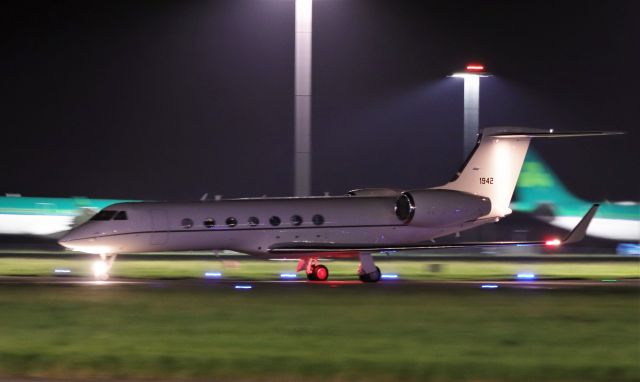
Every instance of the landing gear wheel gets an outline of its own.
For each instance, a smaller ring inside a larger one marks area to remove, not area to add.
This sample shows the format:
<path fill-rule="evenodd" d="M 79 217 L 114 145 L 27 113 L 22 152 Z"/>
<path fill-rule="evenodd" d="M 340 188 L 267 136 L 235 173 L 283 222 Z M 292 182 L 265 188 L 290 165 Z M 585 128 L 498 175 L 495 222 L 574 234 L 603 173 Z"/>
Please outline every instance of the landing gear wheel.
<path fill-rule="evenodd" d="M 329 273 L 328 269 L 326 266 L 322 265 L 318 265 L 313 267 L 310 273 L 307 273 L 307 276 L 308 280 L 313 281 L 325 281 L 328 279 Z"/>
<path fill-rule="evenodd" d="M 315 275 L 315 279 L 319 281 L 325 281 L 328 279 L 329 273 L 328 269 L 326 266 L 322 265 L 317 265 L 312 273 Z"/>
<path fill-rule="evenodd" d="M 93 264 L 92 269 L 95 281 L 107 281 L 110 276 L 110 271 L 117 256 L 117 254 L 101 254 L 100 259 Z"/>
<path fill-rule="evenodd" d="M 359 277 L 362 282 L 366 282 L 373 283 L 378 282 L 381 278 L 381 272 L 378 266 L 375 271 L 370 273 L 363 273 L 359 274 Z"/>

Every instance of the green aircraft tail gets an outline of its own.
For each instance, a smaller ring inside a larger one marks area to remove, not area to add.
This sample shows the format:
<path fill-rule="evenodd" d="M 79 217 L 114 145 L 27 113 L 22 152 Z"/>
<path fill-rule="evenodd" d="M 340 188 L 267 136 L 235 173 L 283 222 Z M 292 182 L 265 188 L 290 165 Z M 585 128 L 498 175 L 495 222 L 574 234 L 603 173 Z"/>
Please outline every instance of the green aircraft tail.
<path fill-rule="evenodd" d="M 526 157 L 517 183 L 516 192 L 517 202 L 513 203 L 514 209 L 527 212 L 531 212 L 542 204 L 573 204 L 583 202 L 568 191 L 553 172 L 533 149 L 529 149 Z"/>

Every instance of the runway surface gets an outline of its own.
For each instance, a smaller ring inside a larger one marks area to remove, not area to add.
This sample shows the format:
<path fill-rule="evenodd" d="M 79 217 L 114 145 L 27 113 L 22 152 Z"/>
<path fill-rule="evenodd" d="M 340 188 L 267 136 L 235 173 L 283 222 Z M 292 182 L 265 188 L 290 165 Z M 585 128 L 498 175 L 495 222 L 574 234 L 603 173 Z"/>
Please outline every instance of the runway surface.
<path fill-rule="evenodd" d="M 534 280 L 530 281 L 512 280 L 430 280 L 426 281 L 406 280 L 383 280 L 374 284 L 362 282 L 358 280 L 341 280 L 320 282 L 303 280 L 261 280 L 257 281 L 230 279 L 115 279 L 107 281 L 95 281 L 89 278 L 71 277 L 40 277 L 0 276 L 0 287 L 11 285 L 65 286 L 72 287 L 103 287 L 134 286 L 156 288 L 223 288 L 253 290 L 262 289 L 271 289 L 275 287 L 308 288 L 364 287 L 371 288 L 383 288 L 406 287 L 439 289 L 444 288 L 469 289 L 544 289 L 551 290 L 556 289 L 589 290 L 604 288 L 624 288 L 640 290 L 640 279 L 572 280 Z"/>

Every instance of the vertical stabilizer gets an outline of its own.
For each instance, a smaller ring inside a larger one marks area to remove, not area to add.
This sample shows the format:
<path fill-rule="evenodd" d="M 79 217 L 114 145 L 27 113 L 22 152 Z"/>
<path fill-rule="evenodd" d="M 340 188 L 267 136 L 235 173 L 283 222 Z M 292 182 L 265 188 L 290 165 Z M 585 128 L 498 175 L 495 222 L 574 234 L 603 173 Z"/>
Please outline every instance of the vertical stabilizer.
<path fill-rule="evenodd" d="M 506 129 L 494 128 L 487 128 L 482 131 L 477 145 L 454 180 L 437 188 L 455 190 L 488 197 L 491 201 L 492 209 L 486 217 L 492 218 L 505 216 L 511 212 L 509 206 L 531 138 L 526 135 L 503 135 Z M 509 133 L 517 130 L 508 129 Z"/>
<path fill-rule="evenodd" d="M 453 181 L 436 188 L 461 191 L 476 195 L 488 197 L 492 204 L 491 212 L 483 218 L 500 218 L 512 212 L 509 206 L 527 151 L 531 138 L 560 138 L 594 136 L 617 135 L 623 133 L 619 132 L 585 131 L 581 132 L 562 132 L 556 133 L 544 130 L 514 127 L 496 127 L 483 129 L 475 148 Z"/>
<path fill-rule="evenodd" d="M 529 150 L 525 159 L 521 173 L 516 186 L 516 196 L 518 203 L 533 208 L 539 204 L 543 203 L 564 204 L 574 204 L 582 202 L 568 191 L 555 174 L 540 157 L 535 150 Z"/>

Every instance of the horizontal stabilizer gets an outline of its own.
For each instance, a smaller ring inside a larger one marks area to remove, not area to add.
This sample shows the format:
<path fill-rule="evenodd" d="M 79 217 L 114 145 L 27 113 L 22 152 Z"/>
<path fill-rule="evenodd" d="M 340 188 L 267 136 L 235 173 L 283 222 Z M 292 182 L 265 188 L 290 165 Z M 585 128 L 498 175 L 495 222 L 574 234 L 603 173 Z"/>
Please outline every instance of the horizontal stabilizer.
<path fill-rule="evenodd" d="M 458 248 L 490 247 L 513 246 L 531 246 L 550 245 L 550 241 L 495 241 L 491 242 L 472 242 L 448 243 L 424 243 L 405 245 L 368 245 L 324 243 L 289 243 L 277 244 L 268 249 L 271 254 L 304 254 L 334 252 L 366 252 L 389 251 L 414 250 L 424 250 Z M 566 236 L 564 240 L 556 242 L 551 241 L 552 245 L 557 245 L 575 243 L 582 240 L 585 237 L 586 231 L 599 206 L 598 204 L 594 204 L 572 231 Z"/>
<path fill-rule="evenodd" d="M 578 137 L 601 136 L 618 135 L 625 134 L 625 132 L 617 131 L 570 131 L 554 132 L 554 129 L 546 130 L 529 128 L 511 127 L 491 127 L 482 130 L 482 135 L 498 138 L 569 138 Z"/>
<path fill-rule="evenodd" d="M 565 238 L 562 243 L 567 244 L 578 242 L 584 239 L 588 227 L 597 211 L 599 207 L 599 204 L 594 204 L 589 210 L 586 214 L 581 220 L 574 228 Z"/>

